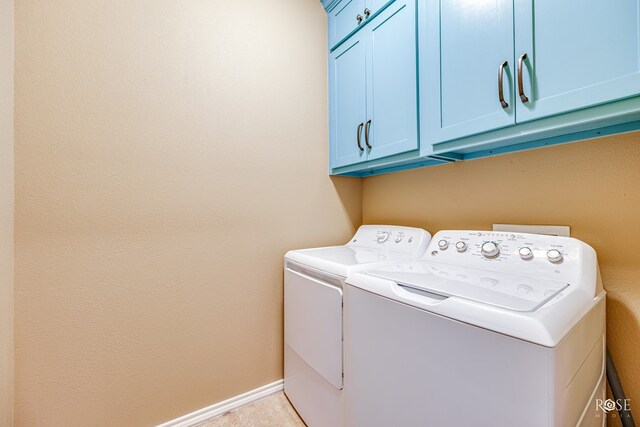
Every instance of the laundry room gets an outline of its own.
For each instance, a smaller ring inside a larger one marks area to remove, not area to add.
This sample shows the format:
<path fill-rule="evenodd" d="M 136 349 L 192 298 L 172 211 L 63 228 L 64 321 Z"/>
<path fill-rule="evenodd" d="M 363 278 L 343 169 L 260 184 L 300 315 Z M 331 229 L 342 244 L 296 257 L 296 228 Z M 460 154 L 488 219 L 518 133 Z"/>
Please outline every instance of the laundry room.
<path fill-rule="evenodd" d="M 0 0 L 0 427 L 135 426 L 179 427 L 284 426 L 334 427 L 633 426 L 640 410 L 640 22 L 640 0 L 495 0 L 237 0 L 232 2 L 193 0 Z"/>

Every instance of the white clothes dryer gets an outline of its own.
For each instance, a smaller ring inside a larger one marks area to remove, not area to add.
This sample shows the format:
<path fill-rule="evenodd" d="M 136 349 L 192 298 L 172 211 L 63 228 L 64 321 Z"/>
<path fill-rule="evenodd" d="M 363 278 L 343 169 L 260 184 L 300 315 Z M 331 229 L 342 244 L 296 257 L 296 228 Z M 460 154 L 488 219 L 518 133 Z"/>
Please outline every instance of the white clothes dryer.
<path fill-rule="evenodd" d="M 416 228 L 384 225 L 362 225 L 347 244 L 339 246 L 289 251 L 285 256 L 284 277 L 285 367 L 284 392 L 307 425 L 311 427 L 334 427 L 343 425 L 343 287 L 346 277 L 353 272 L 368 268 L 381 267 L 388 264 L 419 259 L 424 252 L 430 240 L 430 234 L 424 230 Z"/>

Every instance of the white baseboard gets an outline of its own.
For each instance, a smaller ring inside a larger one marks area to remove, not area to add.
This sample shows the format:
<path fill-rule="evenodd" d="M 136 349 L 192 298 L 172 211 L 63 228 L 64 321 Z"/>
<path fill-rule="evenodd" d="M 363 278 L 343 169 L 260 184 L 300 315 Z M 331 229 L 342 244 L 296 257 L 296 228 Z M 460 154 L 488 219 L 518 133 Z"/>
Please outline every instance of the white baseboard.
<path fill-rule="evenodd" d="M 233 410 L 267 396 L 283 390 L 283 380 L 279 380 L 242 394 L 204 408 L 195 411 L 157 426 L 158 427 L 190 427 L 202 422 Z"/>

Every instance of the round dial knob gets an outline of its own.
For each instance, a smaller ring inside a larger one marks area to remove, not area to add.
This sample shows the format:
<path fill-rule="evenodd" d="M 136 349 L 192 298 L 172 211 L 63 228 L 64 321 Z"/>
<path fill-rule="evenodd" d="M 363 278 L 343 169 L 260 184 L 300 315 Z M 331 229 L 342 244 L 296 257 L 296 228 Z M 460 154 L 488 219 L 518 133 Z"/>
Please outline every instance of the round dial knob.
<path fill-rule="evenodd" d="M 397 243 L 400 243 L 402 241 L 403 237 L 402 235 L 398 235 L 395 239 L 396 244 Z"/>
<path fill-rule="evenodd" d="M 377 241 L 378 243 L 382 243 L 386 242 L 389 238 L 391 233 L 384 231 L 377 233 Z"/>
<path fill-rule="evenodd" d="M 529 247 L 523 247 L 519 249 L 519 256 L 524 260 L 528 260 L 532 259 L 534 255 L 532 251 Z"/>
<path fill-rule="evenodd" d="M 486 242 L 481 246 L 481 251 L 482 255 L 488 258 L 492 258 L 497 257 L 500 253 L 500 249 L 498 245 L 496 243 L 492 242 Z"/>
<path fill-rule="evenodd" d="M 449 245 L 448 241 L 444 240 L 440 240 L 438 243 L 438 247 L 442 250 L 446 250 L 447 249 Z"/>
<path fill-rule="evenodd" d="M 458 252 L 465 252 L 467 248 L 467 244 L 466 243 L 462 241 L 458 241 L 455 246 Z"/>
<path fill-rule="evenodd" d="M 547 257 L 550 262 L 557 263 L 561 262 L 563 260 L 563 256 L 561 252 L 557 250 L 553 249 L 547 252 Z"/>

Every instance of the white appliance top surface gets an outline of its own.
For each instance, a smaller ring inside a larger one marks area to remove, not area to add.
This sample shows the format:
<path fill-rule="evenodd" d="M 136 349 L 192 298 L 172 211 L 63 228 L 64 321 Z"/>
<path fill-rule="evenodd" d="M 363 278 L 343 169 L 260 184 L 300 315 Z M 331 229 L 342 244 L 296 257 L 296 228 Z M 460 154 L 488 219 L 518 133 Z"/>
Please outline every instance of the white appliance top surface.
<path fill-rule="evenodd" d="M 415 260 L 422 256 L 430 240 L 430 234 L 423 229 L 408 227 L 381 225 L 362 225 L 352 239 L 346 245 L 296 250 L 289 251 L 285 256 L 286 261 L 293 261 L 323 271 L 345 277 L 351 272 L 368 268 L 372 268 L 389 262 Z"/>
<path fill-rule="evenodd" d="M 353 267 L 365 264 L 397 260 L 408 259 L 404 253 L 383 251 L 375 249 L 350 246 L 340 246 L 317 248 L 299 250 L 298 253 L 306 257 L 315 258 L 349 267 Z"/>
<path fill-rule="evenodd" d="M 356 271 L 347 278 L 346 283 L 393 300 L 473 325 L 550 347 L 557 345 L 582 316 L 606 296 L 599 277 L 595 251 L 588 245 L 576 239 L 566 237 L 484 231 L 446 230 L 435 234 L 420 260 L 397 262 Z"/>
<path fill-rule="evenodd" d="M 367 274 L 392 280 L 399 284 L 448 297 L 454 296 L 507 309 L 526 312 L 536 310 L 559 293 L 569 285 L 560 281 L 549 280 L 463 267 L 438 264 L 427 261 L 413 263 L 396 264 L 368 271 Z"/>

